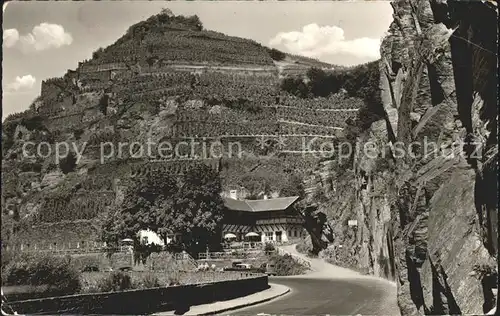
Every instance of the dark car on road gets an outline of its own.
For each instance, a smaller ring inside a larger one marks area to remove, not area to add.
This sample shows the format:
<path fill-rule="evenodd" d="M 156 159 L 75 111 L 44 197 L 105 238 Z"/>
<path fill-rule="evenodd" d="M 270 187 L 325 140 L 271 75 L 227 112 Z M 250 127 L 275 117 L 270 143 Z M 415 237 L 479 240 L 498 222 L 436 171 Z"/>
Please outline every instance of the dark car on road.
<path fill-rule="evenodd" d="M 259 267 L 254 267 L 250 264 L 241 262 L 242 261 L 236 261 L 234 262 L 233 262 L 231 267 L 228 267 L 224 268 L 224 271 L 239 271 L 244 272 L 259 273 L 263 273 L 273 276 L 271 275 L 276 275 L 276 273 L 274 269 L 274 265 L 269 263 L 264 263 Z"/>
<path fill-rule="evenodd" d="M 264 273 L 271 276 L 276 276 L 277 274 L 276 275 L 275 265 L 271 263 L 265 263 L 261 265 L 260 269 L 263 270 L 263 274 Z"/>

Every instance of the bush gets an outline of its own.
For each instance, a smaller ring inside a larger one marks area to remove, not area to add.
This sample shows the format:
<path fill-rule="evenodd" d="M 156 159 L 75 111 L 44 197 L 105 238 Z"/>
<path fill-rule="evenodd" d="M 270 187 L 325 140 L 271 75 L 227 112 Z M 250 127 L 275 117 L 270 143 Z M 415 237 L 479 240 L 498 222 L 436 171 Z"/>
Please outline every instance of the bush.
<path fill-rule="evenodd" d="M 247 252 L 239 250 L 232 250 L 231 255 L 240 258 L 248 258 L 249 254 Z"/>
<path fill-rule="evenodd" d="M 71 172 L 75 171 L 77 158 L 73 152 L 69 152 L 67 156 L 61 159 L 59 163 L 59 166 L 61 170 L 64 174 L 67 174 Z"/>
<path fill-rule="evenodd" d="M 57 295 L 68 295 L 76 293 L 80 290 L 81 286 L 80 281 L 80 274 L 70 262 L 67 258 L 46 255 L 34 254 L 22 254 L 13 258 L 2 270 L 2 283 L 6 285 L 48 285 L 50 294 Z"/>
<path fill-rule="evenodd" d="M 180 276 L 178 271 L 169 271 L 167 279 L 167 282 L 169 286 L 180 285 Z"/>
<path fill-rule="evenodd" d="M 14 251 L 10 250 L 2 250 L 1 256 L 1 260 L 2 272 L 4 272 L 3 271 L 7 265 L 11 263 L 14 258 L 15 258 L 16 254 Z M 2 225 L 2 235 L 7 228 Z M 2 223 L 3 225 L 5 220 L 6 222 L 6 219 L 2 218 Z M 2 274 L 2 285 L 3 283 L 4 277 L 3 273 Z"/>
<path fill-rule="evenodd" d="M 313 249 L 313 247 L 309 236 L 308 238 L 304 239 L 300 239 L 295 248 L 298 252 L 303 254 L 312 255 Z"/>
<path fill-rule="evenodd" d="M 106 94 L 105 94 L 100 98 L 99 103 L 99 108 L 102 114 L 107 115 L 107 110 L 109 103 L 109 96 Z"/>
<path fill-rule="evenodd" d="M 101 259 L 98 255 L 92 254 L 88 254 L 90 255 L 85 255 L 69 257 L 69 259 L 74 267 L 80 271 L 90 272 L 93 271 L 98 271 L 102 268 L 103 264 Z"/>
<path fill-rule="evenodd" d="M 284 255 L 276 255 L 271 258 L 271 260 L 275 266 L 275 271 L 278 276 L 282 276 L 299 275 L 304 273 L 308 269 L 289 254 Z"/>
<path fill-rule="evenodd" d="M 145 289 L 152 288 L 156 288 L 161 286 L 158 277 L 153 273 L 146 273 L 142 278 L 140 281 L 140 284 L 136 287 Z"/>
<path fill-rule="evenodd" d="M 129 274 L 119 271 L 113 272 L 106 277 L 102 279 L 98 282 L 98 288 L 100 292 L 107 292 L 122 291 L 134 288 L 133 287 L 131 278 Z"/>
<path fill-rule="evenodd" d="M 286 54 L 276 49 L 273 48 L 269 50 L 269 54 L 272 59 L 278 61 L 279 61 L 283 60 L 286 56 Z"/>
<path fill-rule="evenodd" d="M 264 251 L 267 253 L 270 252 L 274 252 L 275 250 L 275 246 L 271 243 L 266 243 L 264 247 Z"/>

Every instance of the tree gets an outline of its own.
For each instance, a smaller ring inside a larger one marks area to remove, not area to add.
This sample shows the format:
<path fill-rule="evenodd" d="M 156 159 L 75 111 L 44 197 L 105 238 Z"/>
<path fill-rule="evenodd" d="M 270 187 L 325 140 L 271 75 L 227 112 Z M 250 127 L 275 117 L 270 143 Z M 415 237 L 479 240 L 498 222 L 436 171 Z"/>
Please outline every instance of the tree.
<path fill-rule="evenodd" d="M 169 233 L 180 233 L 182 246 L 189 252 L 194 253 L 203 251 L 208 247 L 216 247 L 220 245 L 220 237 L 218 235 L 223 214 L 224 203 L 220 194 L 222 186 L 220 178 L 216 172 L 210 167 L 200 164 L 189 169 L 179 183 L 178 193 L 172 198 L 167 198 L 163 200 L 155 206 L 155 213 L 157 214 L 163 228 L 159 230 L 162 235 Z"/>
<path fill-rule="evenodd" d="M 133 238 L 136 246 L 140 249 L 140 244 L 136 235 L 139 230 L 149 229 L 159 234 L 165 241 L 168 234 L 181 234 L 181 247 L 191 253 L 195 253 L 206 250 L 206 246 L 215 247 L 220 245 L 220 239 L 218 235 L 223 214 L 223 201 L 220 195 L 221 189 L 221 181 L 217 173 L 209 167 L 204 165 L 196 165 L 188 169 L 182 177 L 177 178 L 164 172 L 154 172 L 146 178 L 133 181 L 126 190 L 124 202 L 107 216 L 102 227 L 102 239 L 108 242 L 115 243 L 124 238 Z"/>
<path fill-rule="evenodd" d="M 92 54 L 92 59 L 97 59 L 104 53 L 104 49 L 103 48 L 99 48 L 94 52 Z"/>
<path fill-rule="evenodd" d="M 102 114 L 107 115 L 107 110 L 109 103 L 109 96 L 107 94 L 103 94 L 99 101 L 99 108 Z"/>
<path fill-rule="evenodd" d="M 60 160 L 59 165 L 60 168 L 63 173 L 66 174 L 74 171 L 76 167 L 76 163 L 77 159 L 74 153 L 73 152 L 69 152 L 68 155 Z"/>
<path fill-rule="evenodd" d="M 155 232 L 159 230 L 159 224 L 157 220 L 157 215 L 153 211 L 153 207 L 157 201 L 165 196 L 172 196 L 177 190 L 177 185 L 175 179 L 164 173 L 154 172 L 145 178 L 137 179 L 129 184 L 124 193 L 125 198 L 121 205 L 112 210 L 105 219 L 101 231 L 102 239 L 109 243 L 115 244 L 120 240 L 126 238 L 133 238 L 137 246 L 139 242 L 136 237 L 137 232 L 142 229 L 150 229 Z"/>
<path fill-rule="evenodd" d="M 305 191 L 304 186 L 302 180 L 299 176 L 295 175 L 291 175 L 286 186 L 282 188 L 280 192 L 280 196 L 285 197 L 298 196 L 302 199 L 305 195 Z"/>
<path fill-rule="evenodd" d="M 272 59 L 277 61 L 281 61 L 281 60 L 285 59 L 286 55 L 286 54 L 274 48 L 273 48 L 269 50 L 269 54 Z"/>

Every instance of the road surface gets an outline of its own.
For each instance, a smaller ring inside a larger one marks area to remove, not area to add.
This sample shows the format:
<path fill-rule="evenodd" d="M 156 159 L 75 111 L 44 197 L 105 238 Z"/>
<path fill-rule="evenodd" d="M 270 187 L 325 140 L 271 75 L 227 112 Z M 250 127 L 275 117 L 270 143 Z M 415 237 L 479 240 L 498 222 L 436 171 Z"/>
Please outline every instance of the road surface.
<path fill-rule="evenodd" d="M 400 315 L 396 297 L 396 287 L 394 283 L 372 277 L 365 277 L 353 271 L 328 264 L 319 259 L 310 259 L 312 272 L 302 276 L 284 277 L 271 277 L 269 281 L 287 286 L 291 289 L 291 293 L 266 303 L 226 313 L 223 315 L 329 315 Z M 297 254 L 293 246 L 282 247 L 293 253 Z"/>

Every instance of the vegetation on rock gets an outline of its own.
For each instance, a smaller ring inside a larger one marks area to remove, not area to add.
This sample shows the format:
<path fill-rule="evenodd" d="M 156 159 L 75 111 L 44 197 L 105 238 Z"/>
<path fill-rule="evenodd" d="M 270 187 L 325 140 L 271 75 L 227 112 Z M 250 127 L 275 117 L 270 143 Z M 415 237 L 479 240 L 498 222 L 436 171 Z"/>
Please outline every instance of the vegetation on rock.
<path fill-rule="evenodd" d="M 304 274 L 307 270 L 307 267 L 306 267 L 298 261 L 292 256 L 288 254 L 282 255 L 274 254 L 269 259 L 272 264 L 274 264 L 274 270 L 278 276 L 287 276 Z"/>
<path fill-rule="evenodd" d="M 131 277 L 128 273 L 119 271 L 114 271 L 109 274 L 105 277 L 101 279 L 98 284 L 98 290 L 101 292 L 111 292 L 128 290 L 133 288 L 133 285 Z"/>
<path fill-rule="evenodd" d="M 44 295 L 68 295 L 77 293 L 81 287 L 79 276 L 79 272 L 72 266 L 67 258 L 35 253 L 31 254 L 24 253 L 15 255 L 7 262 L 3 262 L 2 267 L 2 285 L 20 285 L 43 286 L 49 286 Z"/>
<path fill-rule="evenodd" d="M 269 49 L 269 53 L 272 59 L 276 61 L 280 61 L 286 58 L 286 54 L 274 48 L 271 49 Z"/>

